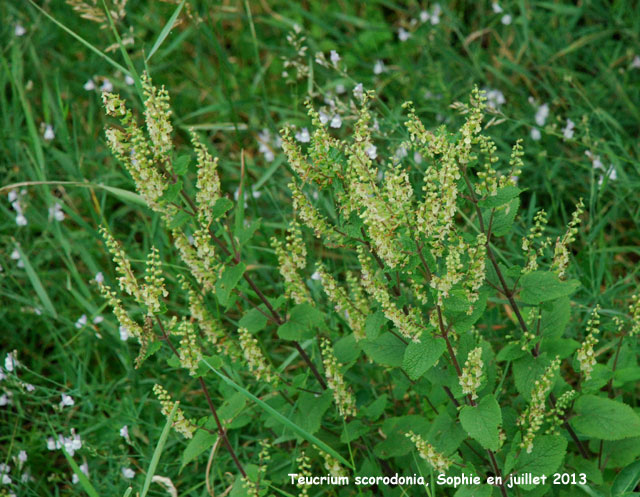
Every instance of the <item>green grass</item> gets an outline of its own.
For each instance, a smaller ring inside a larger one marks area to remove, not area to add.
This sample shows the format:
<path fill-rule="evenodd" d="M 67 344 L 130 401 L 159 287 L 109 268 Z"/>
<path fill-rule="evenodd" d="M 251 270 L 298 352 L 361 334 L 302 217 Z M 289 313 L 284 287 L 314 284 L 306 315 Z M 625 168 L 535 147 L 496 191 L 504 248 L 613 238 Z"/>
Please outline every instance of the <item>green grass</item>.
<path fill-rule="evenodd" d="M 256 188 L 262 195 L 248 200 L 244 218 L 262 218 L 261 228 L 245 252 L 248 262 L 269 251 L 268 237 L 283 228 L 289 216 L 288 167 L 279 148 L 272 163 L 259 152 L 257 137 L 264 128 L 275 134 L 284 123 L 308 124 L 304 102 L 310 87 L 318 104 L 341 84 L 349 93 L 356 82 L 378 92 L 381 131 L 399 144 L 403 101 L 412 100 L 424 121 L 437 126 L 453 101 L 464 100 L 474 84 L 500 90 L 506 99 L 491 130 L 504 160 L 517 137 L 524 137 L 526 167 L 518 183 L 524 188 L 521 223 L 501 251 L 516 253 L 525 227 L 541 207 L 548 212 L 554 237 L 561 234 L 579 197 L 584 197 L 589 216 L 574 245 L 576 252 L 570 271 L 585 287 L 577 299 L 575 335 L 596 302 L 608 318 L 620 313 L 621 305 L 637 289 L 640 254 L 640 139 L 640 69 L 632 67 L 633 57 L 640 52 L 640 15 L 633 1 L 565 3 L 537 1 L 501 2 L 514 21 L 504 26 L 489 3 L 444 2 L 440 25 L 420 24 L 407 42 L 399 42 L 395 29 L 420 13 L 418 2 L 286 2 L 230 2 L 222 6 L 202 1 L 170 3 L 129 0 L 126 20 L 115 27 L 123 40 L 132 28 L 135 44 L 105 51 L 116 42 L 113 30 L 82 19 L 61 1 L 43 7 L 64 29 L 26 2 L 0 2 L 0 171 L 2 194 L 0 198 L 0 356 L 17 349 L 21 380 L 36 386 L 32 393 L 11 378 L 0 382 L 0 393 L 13 392 L 13 406 L 0 408 L 0 461 L 12 466 L 12 490 L 22 496 L 84 495 L 85 484 L 71 484 L 73 470 L 60 451 L 47 451 L 46 439 L 53 432 L 68 435 L 73 427 L 85 443 L 74 459 L 89 464 L 89 480 L 98 495 L 123 495 L 130 484 L 139 492 L 165 423 L 150 389 L 157 380 L 187 403 L 196 399 L 197 384 L 159 361 L 134 370 L 135 349 L 120 340 L 117 326 L 91 280 L 100 271 L 113 276 L 112 266 L 97 229 L 104 220 L 135 260 L 142 261 L 151 244 L 168 254 L 172 248 L 157 217 L 140 204 L 130 179 L 108 151 L 102 130 L 106 122 L 98 92 L 82 89 L 89 77 L 106 77 L 139 113 L 142 108 L 135 85 L 125 84 L 125 70 L 139 75 L 145 69 L 170 91 L 178 144 L 187 146 L 192 125 L 219 155 L 224 191 L 232 195 L 241 182 L 240 157 L 245 157 L 244 189 Z M 310 78 L 288 85 L 283 75 L 283 58 L 295 55 L 285 38 L 296 22 L 304 29 L 310 62 L 316 51 L 338 50 L 346 70 L 341 73 L 315 65 Z M 179 471 L 184 441 L 170 433 L 155 469 L 157 474 L 170 477 L 181 495 L 207 495 L 204 474 L 206 458 L 198 458 L 197 470 Z M 218 496 L 233 482 L 234 468 L 226 452 L 219 449 L 210 475 Z M 21 201 L 29 224 L 18 228 L 5 188 L 18 184 L 26 191 Z M 539 142 L 530 139 L 536 108 L 528 99 L 550 105 L 550 114 Z M 618 180 L 600 180 L 585 152 L 590 151 L 615 168 Z M 24 449 L 32 481 L 21 484 L 15 456 Z M 278 278 L 272 266 L 251 268 L 268 284 Z M 48 209 L 60 201 L 66 218 L 61 222 L 50 219 Z M 561 133 L 568 117 L 576 123 L 575 137 L 566 140 Z M 238 448 L 248 441 L 241 430 L 230 430 L 229 439 Z M 229 396 L 230 386 L 221 383 L 213 394 L 218 402 Z M 75 398 L 75 406 L 58 409 L 62 392 Z M 293 468 L 285 457 L 274 462 L 280 474 Z M 54 126 L 55 139 L 43 140 L 43 123 Z M 207 416 L 206 407 L 193 401 L 193 417 Z M 123 466 L 137 471 L 132 483 L 121 476 Z M 638 365 L 631 349 L 624 352 L 625 365 Z M 129 425 L 131 445 L 118 434 L 123 425 Z M 379 58 L 388 70 L 376 76 L 372 69 Z M 11 255 L 16 246 L 25 266 L 20 269 Z M 16 22 L 27 28 L 25 36 L 14 36 Z M 79 330 L 74 325 L 83 313 L 89 322 Z M 155 483 L 147 495 L 167 494 Z M 401 393 L 403 378 L 389 377 Z M 96 316 L 104 316 L 103 323 L 91 324 Z"/>

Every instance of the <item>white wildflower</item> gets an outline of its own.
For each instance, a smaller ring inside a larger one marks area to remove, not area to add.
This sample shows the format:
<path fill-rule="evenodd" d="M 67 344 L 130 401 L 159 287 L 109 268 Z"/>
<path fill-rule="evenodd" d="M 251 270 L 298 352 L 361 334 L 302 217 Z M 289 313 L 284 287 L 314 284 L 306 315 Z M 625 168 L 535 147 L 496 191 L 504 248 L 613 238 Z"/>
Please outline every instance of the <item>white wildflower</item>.
<path fill-rule="evenodd" d="M 122 471 L 123 478 L 130 479 L 134 478 L 135 474 L 134 470 L 133 470 L 130 468 L 124 468 L 123 466 Z"/>
<path fill-rule="evenodd" d="M 48 211 L 49 213 L 49 219 L 53 218 L 54 219 L 59 222 L 63 221 L 65 219 L 65 215 L 59 202 L 55 202 L 54 206 L 50 207 Z"/>
<path fill-rule="evenodd" d="M 100 87 L 100 91 L 103 92 L 112 92 L 113 90 L 113 85 L 109 79 L 105 78 L 104 79 L 102 84 Z"/>
<path fill-rule="evenodd" d="M 84 90 L 89 91 L 95 90 L 96 87 L 94 82 L 93 79 L 90 79 L 86 81 L 86 82 L 83 86 Z"/>
<path fill-rule="evenodd" d="M 363 85 L 362 83 L 358 83 L 354 88 L 353 90 L 353 94 L 356 99 L 361 100 L 363 99 L 364 93 Z"/>
<path fill-rule="evenodd" d="M 80 318 L 76 321 L 75 326 L 77 329 L 81 329 L 83 326 L 87 324 L 88 319 L 86 315 L 87 314 L 82 314 Z"/>
<path fill-rule="evenodd" d="M 300 131 L 296 132 L 295 136 L 296 140 L 297 140 L 302 143 L 306 143 L 310 142 L 310 134 L 308 128 L 304 127 Z"/>
<path fill-rule="evenodd" d="M 639 55 L 635 55 L 633 59 L 630 67 L 636 69 L 640 69 L 640 57 Z"/>
<path fill-rule="evenodd" d="M 539 129 L 535 127 L 534 126 L 531 130 L 531 138 L 536 141 L 537 141 L 541 139 L 541 133 Z"/>
<path fill-rule="evenodd" d="M 15 350 L 14 352 L 10 352 L 6 355 L 4 364 L 5 366 L 5 370 L 9 372 L 12 372 L 16 370 L 20 365 L 16 357 L 17 353 Z"/>
<path fill-rule="evenodd" d="M 333 116 L 329 125 L 333 128 L 340 128 L 342 125 L 342 118 L 340 117 L 341 116 L 337 114 Z"/>
<path fill-rule="evenodd" d="M 400 27 L 397 32 L 398 37 L 399 41 L 404 42 L 408 40 L 411 36 L 411 33 L 410 33 L 404 29 L 405 28 Z"/>
<path fill-rule="evenodd" d="M 99 272 L 95 275 L 94 279 L 96 283 L 100 284 L 104 283 L 104 276 L 102 272 Z"/>
<path fill-rule="evenodd" d="M 20 23 L 16 24 L 14 28 L 14 32 L 15 36 L 20 37 L 26 34 L 26 28 L 24 28 Z"/>
<path fill-rule="evenodd" d="M 19 251 L 15 248 L 9 257 L 13 260 L 17 260 L 17 267 L 20 268 L 24 268 L 24 262 L 21 258 Z"/>
<path fill-rule="evenodd" d="M 49 141 L 53 140 L 55 137 L 55 133 L 53 127 L 49 124 L 45 124 L 45 129 L 43 135 L 44 140 Z"/>
<path fill-rule="evenodd" d="M 21 213 L 20 213 L 16 216 L 15 221 L 18 226 L 26 226 L 28 223 L 27 218 Z"/>
<path fill-rule="evenodd" d="M 104 321 L 104 318 L 102 316 L 98 315 L 93 319 L 93 323 L 97 325 Z"/>
<path fill-rule="evenodd" d="M 375 62 L 374 66 L 373 71 L 375 75 L 377 75 L 381 74 L 386 71 L 386 68 L 384 62 L 379 59 Z"/>
<path fill-rule="evenodd" d="M 429 21 L 430 19 L 430 14 L 425 10 L 424 10 L 420 12 L 419 16 L 420 22 L 425 23 Z"/>
<path fill-rule="evenodd" d="M 545 125 L 546 120 L 549 114 L 549 106 L 547 103 L 543 103 L 545 104 L 540 105 L 537 110 L 535 116 L 535 121 L 537 125 L 541 127 Z"/>
<path fill-rule="evenodd" d="M 135 82 L 135 81 L 130 75 L 126 75 L 125 78 L 125 83 L 130 86 L 134 84 Z"/>
<path fill-rule="evenodd" d="M 321 123 L 323 125 L 329 122 L 330 116 L 325 112 L 321 110 L 318 113 L 319 119 Z"/>
<path fill-rule="evenodd" d="M 562 132 L 565 139 L 572 139 L 574 135 L 574 132 L 575 124 L 571 119 L 567 119 L 566 126 L 564 127 Z"/>
<path fill-rule="evenodd" d="M 123 341 L 127 341 L 131 336 L 131 335 L 127 327 L 121 325 L 120 327 L 119 325 L 119 331 L 120 339 Z"/>
<path fill-rule="evenodd" d="M 330 53 L 330 60 L 334 66 L 337 66 L 338 63 L 341 59 L 340 55 L 334 50 L 331 50 Z"/>
<path fill-rule="evenodd" d="M 22 464 L 27 461 L 28 457 L 27 453 L 25 450 L 21 450 L 18 455 L 18 461 Z"/>
<path fill-rule="evenodd" d="M 505 14 L 501 19 L 501 23 L 504 25 L 510 25 L 512 22 L 512 16 L 509 14 Z"/>
<path fill-rule="evenodd" d="M 369 145 L 365 151 L 365 152 L 370 159 L 373 160 L 377 158 L 377 147 L 374 145 Z"/>
<path fill-rule="evenodd" d="M 75 403 L 74 399 L 70 396 L 62 393 L 61 398 L 60 407 L 71 406 L 73 406 Z"/>
<path fill-rule="evenodd" d="M 498 14 L 503 12 L 503 10 L 499 3 L 497 2 L 493 2 L 492 5 L 492 9 L 494 13 Z"/>

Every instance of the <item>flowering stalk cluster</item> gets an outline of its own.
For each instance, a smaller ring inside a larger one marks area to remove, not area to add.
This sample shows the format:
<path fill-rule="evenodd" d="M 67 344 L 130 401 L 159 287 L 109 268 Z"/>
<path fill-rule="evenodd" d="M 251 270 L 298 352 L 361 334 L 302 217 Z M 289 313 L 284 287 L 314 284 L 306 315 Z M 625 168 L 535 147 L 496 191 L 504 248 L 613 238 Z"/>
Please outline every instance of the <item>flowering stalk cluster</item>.
<path fill-rule="evenodd" d="M 482 347 L 477 347 L 472 350 L 469 353 L 461 374 L 459 378 L 459 383 L 462 388 L 462 392 L 466 395 L 470 395 L 472 400 L 478 399 L 477 390 L 479 389 L 482 382 L 483 370 L 482 351 Z"/>
<path fill-rule="evenodd" d="M 600 319 L 599 314 L 600 306 L 596 305 L 587 323 L 586 329 L 587 335 L 582 345 L 575 354 L 578 361 L 580 369 L 584 376 L 585 380 L 590 379 L 596 361 L 594 351 L 594 346 L 598 343 L 598 339 L 596 337 L 599 333 L 599 329 Z"/>
<path fill-rule="evenodd" d="M 175 412 L 172 423 L 174 429 L 188 439 L 192 438 L 196 428 L 195 423 L 191 420 L 186 418 L 182 410 L 178 407 Z M 166 390 L 160 384 L 155 384 L 153 388 L 154 393 L 160 402 L 162 407 L 161 410 L 164 416 L 169 417 L 176 404 Z"/>
<path fill-rule="evenodd" d="M 335 357 L 332 346 L 328 339 L 324 338 L 320 340 L 323 359 L 323 363 L 327 380 L 328 387 L 332 390 L 334 400 L 338 408 L 340 415 L 344 417 L 349 416 L 356 416 L 355 400 L 351 389 L 347 386 L 343 376 L 339 369 L 336 357 Z"/>
<path fill-rule="evenodd" d="M 544 374 L 539 379 L 534 382 L 534 386 L 531 392 L 531 402 L 527 408 L 518 419 L 518 425 L 526 428 L 526 432 L 523 437 L 520 446 L 526 449 L 527 453 L 531 453 L 535 436 L 544 422 L 546 409 L 545 408 L 546 398 L 553 385 L 555 375 L 560 365 L 560 360 L 556 357 L 545 370 Z"/>
<path fill-rule="evenodd" d="M 437 472 L 441 473 L 446 472 L 453 462 L 442 454 L 436 451 L 433 446 L 425 441 L 421 436 L 411 431 L 405 434 L 415 445 L 421 458 L 427 461 Z"/>
<path fill-rule="evenodd" d="M 290 298 L 297 304 L 308 302 L 313 303 L 306 285 L 299 272 L 306 267 L 306 247 L 303 241 L 299 225 L 294 220 L 291 225 L 287 234 L 285 244 L 273 236 L 271 243 L 274 248 L 278 258 L 280 272 L 284 279 L 286 296 Z"/>
<path fill-rule="evenodd" d="M 265 381 L 274 385 L 278 385 L 278 376 L 265 357 L 256 338 L 252 336 L 246 328 L 238 328 L 238 336 L 243 355 L 251 371 L 257 379 Z"/>
<path fill-rule="evenodd" d="M 580 216 L 584 211 L 584 203 L 582 199 L 580 199 L 572 216 L 572 218 L 568 225 L 566 232 L 561 239 L 558 237 L 556 241 L 552 265 L 552 269 L 557 273 L 560 278 L 564 278 L 567 267 L 569 263 L 569 254 L 568 245 L 575 241 L 575 237 L 578 231 L 578 227 L 581 221 Z"/>

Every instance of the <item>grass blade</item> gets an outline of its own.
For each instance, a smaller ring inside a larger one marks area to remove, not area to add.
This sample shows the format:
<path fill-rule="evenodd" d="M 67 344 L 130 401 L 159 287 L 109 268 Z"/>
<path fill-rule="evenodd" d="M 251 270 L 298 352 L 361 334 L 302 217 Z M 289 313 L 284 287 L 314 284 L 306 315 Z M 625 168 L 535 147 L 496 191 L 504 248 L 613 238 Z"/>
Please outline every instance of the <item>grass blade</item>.
<path fill-rule="evenodd" d="M 206 359 L 201 360 L 218 376 L 228 384 L 241 393 L 279 421 L 306 440 L 325 452 L 329 454 L 349 468 L 354 469 L 352 465 L 338 453 L 328 445 L 287 418 L 266 403 L 249 392 L 229 378 L 212 367 Z"/>
<path fill-rule="evenodd" d="M 54 307 L 47 292 L 46 291 L 38 275 L 31 264 L 28 258 L 18 243 L 15 247 L 20 255 L 20 260 L 24 263 L 24 267 L 28 277 L 46 311 L 51 315 L 56 318 L 58 317 Z"/>
<path fill-rule="evenodd" d="M 155 53 L 160 47 L 166 38 L 169 34 L 176 20 L 185 4 L 186 0 L 182 0 L 182 1 L 175 10 L 171 17 L 163 28 L 159 35 L 144 62 L 148 62 Z"/>
<path fill-rule="evenodd" d="M 60 22 L 49 14 L 32 0 L 28 0 L 32 5 L 50 20 L 62 29 L 106 61 L 114 67 L 126 74 L 130 75 L 130 71 L 125 68 L 100 50 Z"/>
<path fill-rule="evenodd" d="M 148 468 L 140 497 L 145 497 L 148 491 L 158 463 L 165 445 L 170 430 L 172 425 L 173 418 L 178 407 L 178 403 L 176 403 L 168 417 L 167 421 L 159 439 Z"/>
<path fill-rule="evenodd" d="M 81 471 L 79 467 L 72 457 L 71 457 L 62 445 L 61 449 L 65 457 L 69 463 L 74 473 L 78 478 L 81 485 L 87 494 L 91 497 L 99 497 L 99 495 L 85 474 Z"/>

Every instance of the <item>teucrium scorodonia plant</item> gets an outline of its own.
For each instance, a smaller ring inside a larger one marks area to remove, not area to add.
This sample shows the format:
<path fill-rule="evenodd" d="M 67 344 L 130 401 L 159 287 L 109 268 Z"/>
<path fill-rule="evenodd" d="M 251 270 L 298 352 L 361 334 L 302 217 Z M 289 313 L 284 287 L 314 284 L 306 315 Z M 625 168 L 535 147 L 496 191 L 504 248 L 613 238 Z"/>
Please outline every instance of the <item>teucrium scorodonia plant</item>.
<path fill-rule="evenodd" d="M 174 247 L 154 248 L 149 255 L 146 276 L 141 279 L 112 233 L 102 230 L 117 269 L 119 288 L 139 305 L 129 309 L 110 286 L 101 286 L 119 321 L 141 341 L 139 362 L 165 342 L 170 366 L 185 369 L 199 383 L 210 417 L 198 420 L 188 413 L 193 406 L 183 405 L 173 424 L 187 438 L 207 429 L 221 436 L 230 459 L 244 480 L 246 493 L 262 496 L 267 485 L 289 486 L 288 473 L 345 475 L 347 470 L 381 474 L 467 474 L 504 476 L 524 470 L 537 476 L 561 470 L 607 472 L 600 442 L 614 443 L 640 436 L 640 419 L 628 404 L 624 381 L 614 381 L 617 354 L 631 343 L 640 326 L 640 305 L 634 297 L 628 317 L 618 317 L 614 347 L 596 350 L 611 334 L 601 332 L 598 308 L 573 318 L 570 299 L 579 289 L 578 281 L 570 278 L 570 244 L 576 240 L 585 208 L 580 200 L 565 233 L 554 240 L 546 235 L 547 213 L 539 211 L 519 242 L 521 253 L 506 253 L 501 237 L 517 238 L 523 164 L 522 142 L 516 140 L 505 168 L 498 159 L 497 147 L 483 128 L 485 109 L 483 93 L 473 90 L 468 104 L 455 104 L 465 121 L 456 132 L 426 126 L 408 102 L 404 139 L 398 147 L 419 155 L 389 153 L 388 161 L 371 153 L 372 147 L 390 148 L 391 141 L 373 134 L 372 110 L 375 94 L 358 92 L 352 106 L 356 115 L 347 138 L 336 137 L 308 104 L 313 131 L 308 145 L 297 144 L 292 126 L 282 129 L 282 146 L 290 167 L 291 219 L 287 232 L 272 234 L 274 256 L 251 250 L 248 243 L 259 224 L 229 222 L 236 205 L 223 193 L 216 160 L 200 137 L 192 133 L 195 168 L 189 155 L 178 156 L 173 148 L 168 94 L 144 77 L 146 133 L 118 95 L 104 94 L 105 109 L 121 124 L 106 131 L 110 147 L 131 175 L 147 205 L 161 216 Z M 240 413 L 243 424 L 220 416 L 218 411 L 233 401 L 220 375 L 228 377 L 251 403 L 257 394 L 266 402 Z M 182 288 L 167 288 L 161 261 L 173 249 L 185 266 L 176 273 Z M 154 389 L 166 412 L 170 412 L 174 396 L 158 385 Z M 502 484 L 494 492 L 516 495 L 520 491 Z M 277 266 L 277 270 L 247 271 L 248 265 Z M 194 193 L 184 186 L 192 174 L 197 179 Z M 199 455 L 191 444 L 184 453 L 188 461 Z M 262 469 L 244 471 L 254 461 Z"/>

